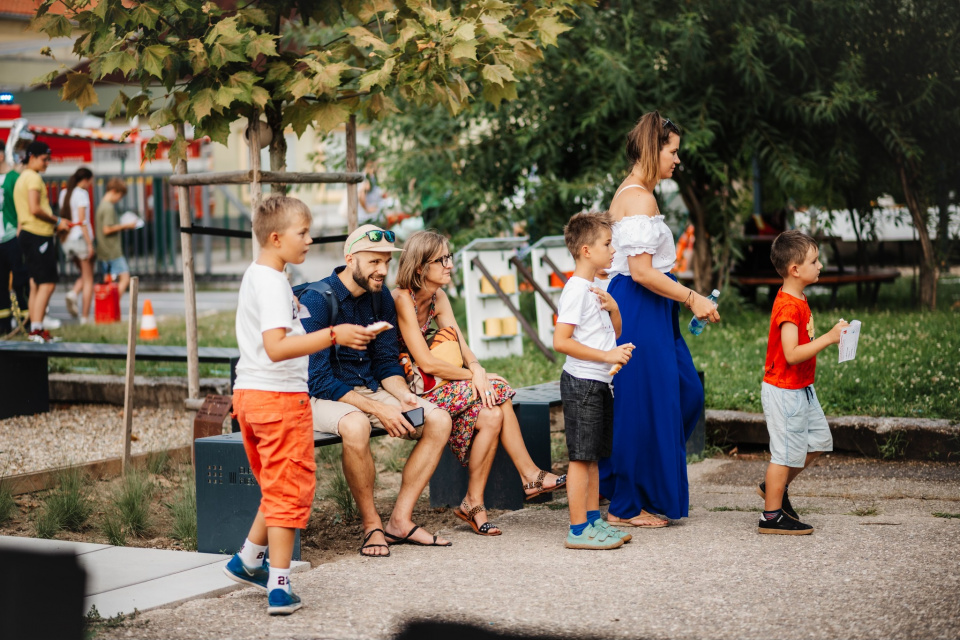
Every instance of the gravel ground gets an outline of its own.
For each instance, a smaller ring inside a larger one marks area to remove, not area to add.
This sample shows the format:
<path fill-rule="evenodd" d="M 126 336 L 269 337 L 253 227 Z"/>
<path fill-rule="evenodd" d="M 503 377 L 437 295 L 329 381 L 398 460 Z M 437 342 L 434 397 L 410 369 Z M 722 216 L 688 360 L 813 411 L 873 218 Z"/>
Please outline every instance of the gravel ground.
<path fill-rule="evenodd" d="M 52 468 L 118 457 L 122 455 L 123 408 L 109 405 L 55 405 L 50 412 L 31 416 L 23 416 L 0 420 L 0 476 L 30 473 Z M 136 409 L 133 416 L 132 432 L 134 437 L 131 448 L 133 454 L 175 448 L 189 445 L 192 439 L 192 415 L 182 410 L 162 409 Z"/>
<path fill-rule="evenodd" d="M 298 575 L 293 586 L 305 601 L 304 609 L 287 618 L 268 618 L 263 594 L 250 588 L 216 599 L 196 600 L 174 608 L 150 611 L 121 628 L 103 630 L 102 638 L 193 638 L 388 638 L 406 621 L 419 618 L 469 622 L 494 630 L 576 637 L 639 638 L 960 638 L 960 520 L 934 517 L 933 512 L 960 513 L 960 464 L 862 463 L 832 457 L 792 485 L 794 503 L 817 530 L 812 536 L 759 536 L 755 531 L 761 500 L 752 492 L 766 464 L 758 460 L 711 459 L 691 466 L 691 516 L 678 525 L 658 530 L 633 530 L 634 540 L 621 549 L 599 553 L 565 550 L 562 545 L 566 524 L 566 510 L 537 507 L 498 516 L 505 534 L 490 539 L 474 535 L 463 525 L 443 534 L 455 541 L 452 548 L 395 547 L 390 559 L 363 559 L 355 555 Z M 859 517 L 852 512 L 868 504 L 874 515 Z"/>

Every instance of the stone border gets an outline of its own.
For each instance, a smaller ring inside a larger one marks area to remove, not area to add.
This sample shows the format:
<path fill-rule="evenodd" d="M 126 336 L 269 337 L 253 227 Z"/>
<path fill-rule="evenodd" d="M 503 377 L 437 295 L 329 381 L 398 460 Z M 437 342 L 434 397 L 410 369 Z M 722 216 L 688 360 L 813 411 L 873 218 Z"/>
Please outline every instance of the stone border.
<path fill-rule="evenodd" d="M 122 459 L 119 457 L 54 468 L 31 473 L 0 477 L 0 482 L 11 490 L 14 495 L 37 492 L 55 487 L 60 473 L 68 469 L 79 469 L 86 472 L 95 479 L 117 476 L 122 472 Z M 190 460 L 192 453 L 192 446 L 186 446 L 165 450 L 172 461 Z M 131 462 L 135 465 L 139 463 L 145 463 L 149 456 L 162 452 L 163 450 L 131 455 Z"/>
<path fill-rule="evenodd" d="M 857 452 L 869 457 L 881 458 L 942 461 L 960 461 L 960 425 L 947 420 L 860 416 L 828 417 L 836 449 Z M 711 442 L 719 444 L 768 444 L 768 435 L 763 414 L 723 410 L 707 410 L 706 417 L 707 436 Z"/>

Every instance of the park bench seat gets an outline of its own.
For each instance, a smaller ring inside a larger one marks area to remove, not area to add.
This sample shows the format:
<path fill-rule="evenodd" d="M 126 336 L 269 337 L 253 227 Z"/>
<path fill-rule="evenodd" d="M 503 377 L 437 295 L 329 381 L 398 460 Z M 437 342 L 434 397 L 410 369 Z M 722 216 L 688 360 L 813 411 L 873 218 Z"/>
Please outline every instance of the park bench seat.
<path fill-rule="evenodd" d="M 838 288 L 843 285 L 850 284 L 867 284 L 870 303 L 875 304 L 878 296 L 879 286 L 884 283 L 891 283 L 901 276 L 899 270 L 894 268 L 876 268 L 858 271 L 850 270 L 843 270 L 828 267 L 822 270 L 819 280 L 815 286 L 831 287 L 831 304 L 835 303 Z M 748 290 L 753 294 L 758 286 L 780 287 L 783 280 L 776 272 L 756 272 L 752 273 L 732 273 L 732 278 L 740 288 Z M 776 294 L 775 287 L 771 292 L 771 300 Z"/>
<path fill-rule="evenodd" d="M 26 341 L 0 341 L 0 386 L 3 390 L 5 399 L 0 405 L 0 419 L 21 415 L 30 415 L 49 411 L 48 358 L 77 358 L 127 360 L 127 344 L 87 343 L 37 343 Z M 136 349 L 136 360 L 143 361 L 187 362 L 187 348 L 183 346 L 138 345 Z M 235 348 L 215 347 L 200 347 L 198 351 L 199 363 L 229 364 L 232 372 L 239 358 L 239 350 Z"/>
<path fill-rule="evenodd" d="M 197 547 L 199 552 L 233 553 L 239 549 L 259 506 L 261 494 L 250 468 L 242 443 L 241 433 L 234 433 L 197 439 L 194 444 L 197 497 Z M 551 467 L 549 407 L 561 404 L 558 381 L 519 389 L 513 401 L 526 445 L 535 463 L 548 471 Z M 488 481 L 485 498 L 488 508 L 520 509 L 524 503 L 522 482 L 509 457 L 500 446 Z M 430 481 L 431 505 L 458 505 L 466 490 L 467 470 L 461 466 L 449 449 L 445 448 L 440 464 Z M 314 431 L 314 446 L 318 447 L 339 444 L 341 437 Z M 300 539 L 298 530 L 295 542 L 294 559 L 300 559 Z M 386 435 L 385 429 L 373 428 L 371 437 Z M 540 502 L 552 500 L 551 494 L 544 494 L 534 500 Z"/>

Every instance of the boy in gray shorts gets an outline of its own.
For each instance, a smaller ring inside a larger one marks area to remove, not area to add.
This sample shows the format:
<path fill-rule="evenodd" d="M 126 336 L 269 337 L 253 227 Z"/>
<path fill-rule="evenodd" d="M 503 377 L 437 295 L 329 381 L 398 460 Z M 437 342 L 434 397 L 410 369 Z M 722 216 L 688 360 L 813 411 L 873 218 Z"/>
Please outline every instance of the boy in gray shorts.
<path fill-rule="evenodd" d="M 598 273 L 611 266 L 614 253 L 611 243 L 611 223 L 605 214 L 576 214 L 564 228 L 565 243 L 576 261 L 576 269 L 566 284 L 561 295 L 554 337 L 554 350 L 567 355 L 561 378 L 561 395 L 564 407 L 564 420 L 570 462 L 567 477 L 567 486 L 571 528 L 564 546 L 576 549 L 613 549 L 621 546 L 632 537 L 602 520 L 599 508 L 599 458 L 611 456 L 613 424 L 613 398 L 610 386 L 612 379 L 611 366 L 626 364 L 632 355 L 633 344 L 615 345 L 621 330 L 621 319 L 617 303 L 609 293 L 593 284 Z"/>
<path fill-rule="evenodd" d="M 771 261 L 784 281 L 772 309 L 761 398 L 769 435 L 771 458 L 764 481 L 760 483 L 757 493 L 766 501 L 757 531 L 761 534 L 805 535 L 813 532 L 813 526 L 802 523 L 789 501 L 786 486 L 824 451 L 833 451 L 833 441 L 827 422 L 813 386 L 816 366 L 816 355 L 830 345 L 839 343 L 841 330 L 849 324 L 841 320 L 826 334 L 815 339 L 814 321 L 804 293 L 804 288 L 817 282 L 822 266 L 816 241 L 799 231 L 791 230 L 778 235 L 771 248 Z"/>

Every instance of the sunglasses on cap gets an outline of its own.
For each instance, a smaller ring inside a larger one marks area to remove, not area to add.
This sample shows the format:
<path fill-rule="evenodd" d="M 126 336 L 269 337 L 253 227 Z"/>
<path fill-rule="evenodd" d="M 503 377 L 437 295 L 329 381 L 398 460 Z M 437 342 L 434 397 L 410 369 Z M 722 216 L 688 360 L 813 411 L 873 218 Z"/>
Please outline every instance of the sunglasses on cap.
<path fill-rule="evenodd" d="M 348 248 L 348 252 L 359 241 L 365 237 L 374 242 L 379 242 L 384 239 L 388 242 L 393 243 L 396 238 L 396 234 L 392 231 L 386 230 L 374 229 L 366 232 L 353 241 Z"/>

